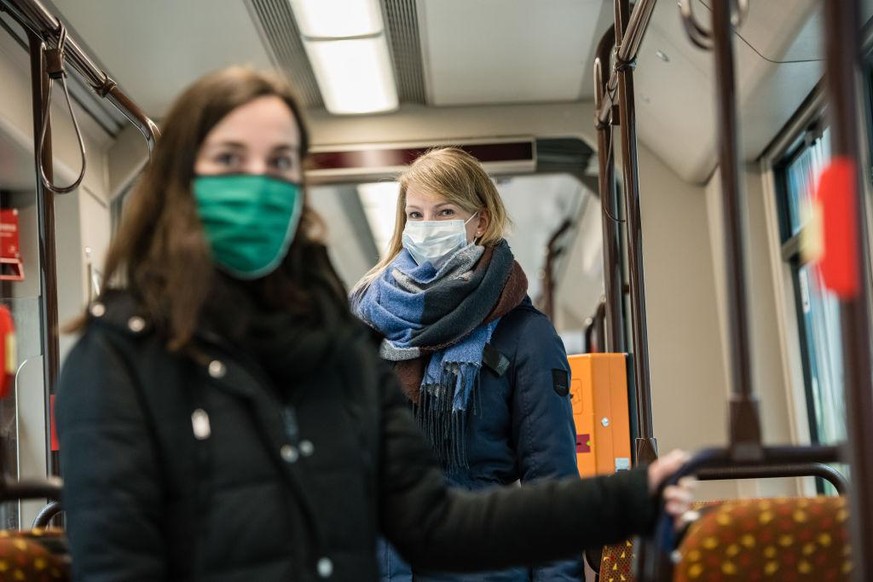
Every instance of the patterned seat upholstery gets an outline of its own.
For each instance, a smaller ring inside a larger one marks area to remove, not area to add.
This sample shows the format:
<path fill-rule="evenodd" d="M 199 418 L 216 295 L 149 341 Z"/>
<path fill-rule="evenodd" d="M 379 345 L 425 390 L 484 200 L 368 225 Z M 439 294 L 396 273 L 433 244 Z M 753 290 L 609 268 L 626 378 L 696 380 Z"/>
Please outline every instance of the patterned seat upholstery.
<path fill-rule="evenodd" d="M 825 581 L 848 580 L 851 569 L 850 553 L 846 523 L 848 515 L 845 497 L 817 497 L 813 498 L 784 498 L 729 501 L 703 510 L 699 519 L 691 525 L 679 548 L 681 559 L 674 571 L 674 581 L 725 581 L 732 580 Z"/>
<path fill-rule="evenodd" d="M 599 582 L 634 582 L 636 578 L 633 571 L 636 559 L 635 548 L 632 540 L 627 540 L 604 548 L 601 557 L 601 566 L 599 572 Z M 714 501 L 699 501 L 692 504 L 693 509 L 698 510 L 724 503 L 720 500 Z"/>
<path fill-rule="evenodd" d="M 0 582 L 57 582 L 70 580 L 70 562 L 67 543 L 62 531 L 53 529 L 34 529 L 29 531 L 0 531 Z"/>
<path fill-rule="evenodd" d="M 602 553 L 599 574 L 600 582 L 630 582 L 636 579 L 632 573 L 635 556 L 634 551 L 634 544 L 630 539 L 616 544 L 605 547 Z"/>

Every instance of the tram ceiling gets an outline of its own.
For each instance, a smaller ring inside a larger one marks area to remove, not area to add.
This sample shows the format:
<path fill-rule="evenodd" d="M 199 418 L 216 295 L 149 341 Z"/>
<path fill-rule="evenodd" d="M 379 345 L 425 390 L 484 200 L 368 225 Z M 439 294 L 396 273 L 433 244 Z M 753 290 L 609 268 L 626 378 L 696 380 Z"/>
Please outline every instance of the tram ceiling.
<path fill-rule="evenodd" d="M 485 0 L 473 3 L 463 0 L 382 0 L 383 18 L 391 47 L 401 104 L 413 103 L 439 106 L 511 103 L 565 102 L 591 99 L 593 89 L 589 77 L 593 46 L 612 18 L 612 4 L 605 0 L 556 0 L 536 7 L 524 0 Z M 160 118 L 172 97 L 190 81 L 209 70 L 233 63 L 246 63 L 263 68 L 276 64 L 294 78 L 305 102 L 311 107 L 323 106 L 292 13 L 289 0 L 255 0 L 235 1 L 195 0 L 177 1 L 97 0 L 43 0 L 45 4 L 61 15 L 116 79 L 152 116 Z"/>
<path fill-rule="evenodd" d="M 436 108 L 483 104 L 574 102 L 592 100 L 591 66 L 593 47 L 612 20 L 612 0 L 554 0 L 544 4 L 521 0 L 380 0 L 385 35 L 390 46 L 400 106 L 423 105 Z M 175 93 L 204 72 L 234 63 L 246 63 L 259 68 L 279 67 L 293 79 L 308 107 L 322 110 L 323 102 L 288 0 L 185 0 L 112 0 L 41 0 L 62 17 L 119 84 L 153 117 L 160 119 Z M 688 182 L 703 182 L 715 167 L 715 135 L 712 111 L 714 84 L 711 62 L 685 41 L 675 2 L 658 2 L 640 53 L 636 75 L 639 139 Z M 747 158 L 756 158 L 821 76 L 819 23 L 821 0 L 751 0 L 750 15 L 738 34 L 738 89 L 740 106 L 754 103 L 754 114 L 744 117 L 741 148 Z M 711 0 L 695 0 L 694 5 L 706 23 Z"/>

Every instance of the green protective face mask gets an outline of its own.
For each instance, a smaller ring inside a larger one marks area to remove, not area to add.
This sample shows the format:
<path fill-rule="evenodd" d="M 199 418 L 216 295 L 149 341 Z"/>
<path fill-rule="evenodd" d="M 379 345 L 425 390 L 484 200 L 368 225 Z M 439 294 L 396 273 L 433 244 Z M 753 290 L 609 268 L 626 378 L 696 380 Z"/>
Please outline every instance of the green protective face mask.
<path fill-rule="evenodd" d="M 284 258 L 293 239 L 302 211 L 303 198 L 300 185 L 266 175 L 234 174 L 222 175 L 196 176 L 193 182 L 193 192 L 197 205 L 199 216 L 215 262 L 232 275 L 241 279 L 255 279 L 273 272 Z"/>

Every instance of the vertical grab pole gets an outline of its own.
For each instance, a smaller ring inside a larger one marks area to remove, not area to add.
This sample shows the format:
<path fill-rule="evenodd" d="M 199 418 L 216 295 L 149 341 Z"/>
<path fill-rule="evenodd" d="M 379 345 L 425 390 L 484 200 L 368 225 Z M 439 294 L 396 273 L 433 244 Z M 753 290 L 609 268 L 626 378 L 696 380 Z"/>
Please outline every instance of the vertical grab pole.
<path fill-rule="evenodd" d="M 832 156 L 853 161 L 856 168 L 854 205 L 853 211 L 857 238 L 853 243 L 857 247 L 855 270 L 859 282 L 857 294 L 840 300 L 840 316 L 842 333 L 848 431 L 848 460 L 851 466 L 852 489 L 849 498 L 851 509 L 850 523 L 853 553 L 853 580 L 868 581 L 873 575 L 871 560 L 873 553 L 873 428 L 873 372 L 871 368 L 870 297 L 870 255 L 867 247 L 868 235 L 860 155 L 857 108 L 858 90 L 856 78 L 861 64 L 859 26 L 862 21 L 858 0 L 826 1 L 824 5 L 826 45 L 826 76 L 831 121 Z"/>
<path fill-rule="evenodd" d="M 604 123 L 596 113 L 595 120 L 597 135 L 599 170 L 599 190 L 602 214 L 604 280 L 606 315 L 606 351 L 614 353 L 623 353 L 627 351 L 623 302 L 622 232 L 617 222 L 619 210 L 615 177 L 614 150 L 612 137 L 611 118 Z M 606 92 L 611 68 L 610 53 L 615 43 L 615 28 L 613 24 L 606 32 L 598 44 L 594 63 L 595 109 L 599 113 Z"/>
<path fill-rule="evenodd" d="M 720 174 L 725 227 L 724 236 L 727 276 L 730 368 L 732 387 L 730 406 L 730 444 L 732 457 L 739 460 L 756 459 L 762 456 L 757 400 L 752 392 L 750 335 L 747 302 L 744 234 L 747 230 L 746 202 L 743 185 L 739 175 L 738 131 L 734 73 L 732 7 L 736 0 L 715 0 L 712 7 L 712 36 L 717 78 L 718 133 Z"/>
<path fill-rule="evenodd" d="M 51 448 L 51 436 L 50 399 L 57 381 L 59 362 L 57 276 L 56 262 L 54 193 L 44 186 L 40 172 L 41 164 L 48 179 L 52 179 L 51 121 L 47 121 L 46 133 L 40 158 L 40 135 L 44 118 L 48 113 L 49 103 L 44 110 L 43 105 L 48 88 L 48 76 L 45 71 L 42 51 L 43 41 L 28 29 L 30 56 L 34 131 L 34 152 L 36 168 L 36 192 L 40 273 L 41 342 L 44 349 L 43 370 L 45 402 L 46 450 L 47 471 L 49 475 L 59 475 L 59 463 Z"/>
<path fill-rule="evenodd" d="M 635 459 L 637 464 L 651 462 L 657 458 L 657 443 L 653 436 L 651 388 L 649 366 L 645 297 L 643 253 L 638 175 L 638 162 L 636 141 L 633 75 L 633 61 L 625 62 L 617 58 L 616 66 L 622 145 L 623 170 L 628 248 L 629 279 L 632 317 L 634 374 L 636 394 L 639 436 L 636 440 Z M 625 32 L 629 19 L 630 9 L 628 0 L 615 0 L 615 36 L 618 49 L 616 54 L 621 54 L 621 44 L 625 39 Z"/>

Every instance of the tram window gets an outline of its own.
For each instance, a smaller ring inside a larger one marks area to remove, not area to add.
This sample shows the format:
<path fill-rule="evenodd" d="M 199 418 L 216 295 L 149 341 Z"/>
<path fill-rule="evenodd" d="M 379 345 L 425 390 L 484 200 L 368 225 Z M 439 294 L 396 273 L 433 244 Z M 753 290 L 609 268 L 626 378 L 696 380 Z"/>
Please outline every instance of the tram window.
<path fill-rule="evenodd" d="M 830 132 L 825 128 L 819 135 L 809 134 L 802 144 L 789 153 L 781 167 L 781 186 L 777 193 L 782 235 L 782 258 L 789 264 L 794 287 L 799 326 L 804 379 L 806 391 L 811 440 L 815 443 L 831 444 L 843 441 L 846 437 L 843 377 L 838 301 L 824 288 L 819 272 L 806 263 L 801 251 L 800 241 L 806 227 L 810 198 L 816 179 L 830 155 Z"/>

